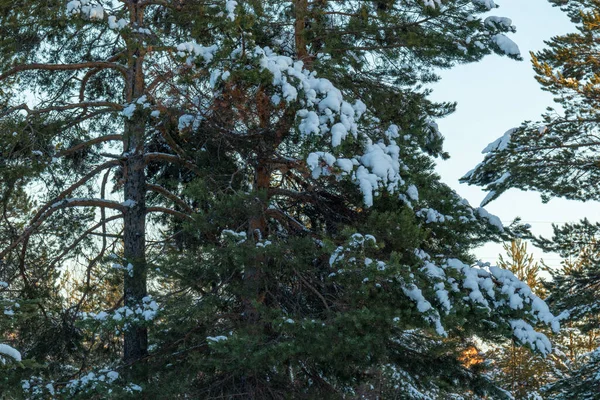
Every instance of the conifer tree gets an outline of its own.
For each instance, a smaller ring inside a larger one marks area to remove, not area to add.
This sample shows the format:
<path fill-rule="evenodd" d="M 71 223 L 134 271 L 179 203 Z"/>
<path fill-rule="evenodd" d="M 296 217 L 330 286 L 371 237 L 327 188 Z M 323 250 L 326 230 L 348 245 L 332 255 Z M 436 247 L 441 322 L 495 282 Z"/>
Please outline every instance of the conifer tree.
<path fill-rule="evenodd" d="M 510 391 L 513 396 L 519 399 L 536 398 L 541 387 L 555 379 L 555 359 L 560 356 L 554 353 L 545 358 L 517 345 L 513 339 L 498 346 L 486 354 L 487 358 L 491 360 L 493 367 L 493 375 L 502 387 Z M 500 255 L 498 266 L 510 271 L 515 274 L 517 278 L 527 283 L 530 288 L 541 298 L 545 298 L 545 291 L 539 275 L 541 266 L 533 260 L 533 254 L 527 253 L 527 243 L 519 238 L 503 245 L 507 257 Z"/>
<path fill-rule="evenodd" d="M 219 68 L 207 86 L 215 87 L 212 105 L 189 134 L 205 146 L 207 155 L 225 165 L 228 156 L 238 161 L 217 191 L 207 182 L 189 185 L 190 195 L 200 205 L 196 221 L 187 232 L 184 253 L 178 248 L 160 269 L 179 294 L 163 316 L 168 329 L 157 334 L 157 347 L 170 352 L 155 354 L 152 361 L 157 380 L 153 389 L 207 398 L 237 396 L 253 398 L 373 396 L 394 397 L 481 395 L 504 395 L 477 371 L 464 368 L 458 357 L 460 342 L 475 332 L 489 339 L 503 333 L 487 318 L 489 296 L 495 296 L 493 275 L 504 289 L 500 303 L 513 317 L 494 315 L 516 331 L 520 341 L 545 352 L 544 336 L 528 337 L 529 328 L 513 318 L 530 306 L 538 316 L 542 302 L 524 287 L 515 291 L 510 276 L 498 270 L 471 269 L 456 256 L 468 263 L 470 246 L 504 231 L 498 220 L 481 209 L 474 210 L 432 174 L 429 153 L 438 154 L 440 141 L 430 120 L 432 110 L 449 111 L 397 86 L 379 84 L 383 76 L 393 78 L 395 70 L 365 70 L 369 54 L 381 52 L 391 59 L 405 55 L 386 45 L 358 48 L 351 41 L 350 53 L 340 53 L 334 29 L 309 45 L 307 25 L 319 30 L 318 17 L 295 22 L 294 46 L 275 46 L 285 57 L 265 48 L 251 48 L 260 42 L 265 32 L 255 31 L 244 38 L 244 47 L 225 58 L 213 57 Z M 472 53 L 456 48 L 448 53 L 432 53 L 422 67 L 448 65 L 450 53 L 459 61 L 484 49 L 475 44 Z M 382 99 L 402 99 L 412 96 L 411 114 L 396 113 L 396 104 Z M 374 11 L 366 6 L 361 10 L 329 10 L 323 14 L 359 16 Z M 507 294 L 532 296 L 511 308 L 506 301 Z M 287 112 L 299 119 L 298 130 L 289 132 Z M 353 26 L 359 40 L 372 28 L 366 25 Z M 453 295 L 442 287 L 448 277 L 458 291 Z M 217 130 L 232 120 L 233 137 Z M 233 21 L 243 25 L 246 10 L 238 9 Z M 178 356 L 178 363 L 162 369 L 174 350 Z M 356 96 L 369 102 L 347 103 L 342 96 Z M 473 304 L 463 308 L 461 299 L 468 293 Z M 362 79 L 359 86 L 346 77 L 349 72 Z M 256 65 L 263 69 L 265 78 L 256 78 Z M 473 285 L 488 286 L 484 295 Z M 439 336 L 451 336 L 440 343 Z M 346 25 L 336 24 L 343 33 Z M 307 64 L 293 63 L 302 58 Z M 377 94 L 365 89 L 377 88 Z"/>
<path fill-rule="evenodd" d="M 539 238 L 538 243 L 544 250 L 558 253 L 564 259 L 560 268 L 547 269 L 553 279 L 547 285 L 549 292 L 548 302 L 556 313 L 564 315 L 564 329 L 559 336 L 559 346 L 564 352 L 568 360 L 565 370 L 560 379 L 548 387 L 547 391 L 550 398 L 562 399 L 574 396 L 584 398 L 588 397 L 592 398 L 597 395 L 598 375 L 598 349 L 600 345 L 598 323 L 600 316 L 597 290 L 599 271 L 600 248 L 598 242 L 600 230 L 600 224 L 585 219 L 577 223 L 553 226 L 553 237 L 549 239 Z"/>
<path fill-rule="evenodd" d="M 596 69 L 598 44 L 595 38 L 599 28 L 600 10 L 597 0 L 578 0 L 560 1 L 551 1 L 563 9 L 576 24 L 577 32 L 554 37 L 546 42 L 547 48 L 532 55 L 532 62 L 537 80 L 545 91 L 552 93 L 561 110 L 550 108 L 542 117 L 542 122 L 524 122 L 520 127 L 511 129 L 484 149 L 485 160 L 461 179 L 465 182 L 482 186 L 490 192 L 481 205 L 491 201 L 509 188 L 539 191 L 546 202 L 552 196 L 585 201 L 599 199 L 598 182 L 599 167 L 596 161 L 598 155 L 597 112 L 599 108 L 598 95 L 600 78 Z"/>
<path fill-rule="evenodd" d="M 536 124 L 527 120 L 520 127 L 509 130 L 501 137 L 486 147 L 484 161 L 464 177 L 463 181 L 485 187 L 490 192 L 482 204 L 488 203 L 512 187 L 540 192 L 544 201 L 557 197 L 586 201 L 598 199 L 598 179 L 600 171 L 598 163 L 598 87 L 600 80 L 596 66 L 598 47 L 597 36 L 600 18 L 600 4 L 594 0 L 552 1 L 553 5 L 561 8 L 577 26 L 576 32 L 554 37 L 546 42 L 547 48 L 531 56 L 536 78 L 543 89 L 552 93 L 562 110 L 549 109 Z M 596 225 L 584 219 L 579 223 L 554 228 L 553 240 L 538 239 L 538 244 L 547 250 L 559 252 L 567 261 L 561 270 L 552 271 L 549 300 L 558 312 L 567 311 L 567 328 L 578 339 L 565 341 L 566 353 L 571 354 L 574 370 L 570 376 L 550 388 L 555 398 L 594 398 L 598 396 L 595 371 L 597 367 L 597 349 L 590 353 L 585 351 L 587 362 L 579 368 L 576 341 L 582 339 L 593 347 L 598 345 L 580 336 L 579 328 L 591 328 L 597 319 L 595 308 L 595 288 L 599 282 L 597 272 Z M 581 260 L 571 265 L 570 259 Z"/>
<path fill-rule="evenodd" d="M 479 243 L 515 233 L 484 209 L 471 207 L 433 173 L 433 156 L 445 156 L 434 120 L 453 111 L 453 104 L 433 104 L 419 85 L 436 80 L 433 69 L 477 60 L 493 51 L 518 59 L 518 48 L 505 34 L 515 29 L 508 18 L 477 16 L 495 7 L 492 1 L 291 2 L 231 1 L 208 4 L 197 1 L 130 0 L 108 1 L 81 0 L 17 6 L 1 2 L 2 29 L 23 41 L 0 41 L 2 118 L 29 146 L 21 159 L 30 182 L 43 182 L 39 211 L 0 254 L 11 264 L 17 264 L 17 253 L 28 255 L 34 236 L 40 243 L 56 233 L 40 231 L 51 220 L 66 228 L 44 265 L 54 267 L 73 249 L 71 260 L 84 260 L 84 300 L 64 313 L 83 338 L 64 366 L 26 379 L 22 385 L 27 397 L 122 397 L 144 391 L 148 397 L 232 398 L 292 398 L 501 396 L 505 395 L 477 370 L 466 368 L 459 360 L 460 343 L 474 335 L 491 340 L 514 335 L 520 343 L 544 354 L 551 350 L 547 337 L 533 328 L 540 323 L 559 328 L 544 302 L 512 274 L 497 267 L 474 266 L 469 250 Z M 125 301 L 102 310 L 88 311 L 96 287 L 98 265 L 113 258 L 116 266 L 105 275 L 121 274 Z M 114 359 L 118 343 L 110 335 L 124 336 L 123 364 Z M 146 215 L 152 211 L 164 215 L 147 226 Z M 146 295 L 148 281 L 152 284 L 159 302 Z M 99 229 L 99 240 L 84 240 Z M 133 365 L 138 373 L 125 373 Z"/>
<path fill-rule="evenodd" d="M 173 96 L 164 89 L 175 80 L 165 69 L 179 40 L 177 30 L 165 36 L 163 30 L 170 26 L 163 21 L 181 12 L 181 4 L 147 1 L 82 1 L 21 3 L 5 2 L 0 5 L 0 20 L 2 27 L 0 88 L 3 129 L 7 138 L 6 145 L 11 155 L 8 175 L 22 187 L 35 183 L 37 208 L 0 251 L 0 256 L 8 267 L 18 263 L 21 279 L 18 283 L 27 298 L 36 298 L 39 285 L 31 283 L 32 265 L 41 264 L 44 270 L 52 275 L 57 266 L 87 259 L 84 266 L 88 281 L 94 268 L 109 255 L 116 242 L 122 240 L 119 255 L 123 285 L 123 305 L 128 309 L 138 309 L 147 297 L 146 214 L 164 213 L 182 218 L 190 217 L 172 208 L 172 203 L 182 203 L 178 196 L 165 188 L 148 182 L 146 168 L 172 162 L 194 169 L 193 156 L 183 152 L 171 138 L 166 121 L 157 122 L 166 97 Z M 124 330 L 123 361 L 131 364 L 147 355 L 147 333 L 145 325 L 132 326 Z M 91 287 L 63 318 L 73 322 Z M 40 263 L 38 249 L 33 246 L 41 241 L 52 244 L 46 248 L 45 261 Z M 12 188 L 7 184 L 4 197 L 14 196 Z M 166 152 L 150 147 L 158 141 Z M 147 205 L 147 193 L 156 193 Z M 14 273 L 8 273 L 6 280 L 14 281 Z M 194 2 L 189 9 L 204 8 Z"/>

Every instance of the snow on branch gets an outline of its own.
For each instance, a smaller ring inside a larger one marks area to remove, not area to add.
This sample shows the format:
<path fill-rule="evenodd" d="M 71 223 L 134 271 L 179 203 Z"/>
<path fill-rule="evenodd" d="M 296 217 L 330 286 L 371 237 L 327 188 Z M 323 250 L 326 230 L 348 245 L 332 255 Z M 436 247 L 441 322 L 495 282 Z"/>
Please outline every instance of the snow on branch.
<path fill-rule="evenodd" d="M 548 305 L 510 271 L 494 266 L 471 266 L 456 258 L 442 258 L 436 259 L 420 249 L 415 250 L 415 255 L 422 260 L 419 267 L 398 264 L 390 259 L 372 259 L 365 256 L 365 251 L 369 250 L 376 255 L 376 240 L 373 236 L 356 233 L 349 238 L 345 244 L 335 249 L 330 258 L 330 279 L 360 279 L 363 285 L 373 285 L 379 290 L 388 290 L 402 293 L 414 306 L 413 312 L 417 313 L 434 328 L 438 335 L 445 336 L 454 321 L 451 315 L 471 309 L 477 310 L 474 322 L 480 323 L 490 318 L 489 322 L 509 328 L 515 338 L 522 344 L 543 355 L 549 354 L 552 348 L 548 338 L 541 332 L 535 330 L 534 326 L 540 324 L 548 325 L 554 333 L 560 330 L 560 317 L 555 317 L 550 311 Z"/>
<path fill-rule="evenodd" d="M 15 361 L 19 362 L 23 360 L 22 359 L 20 352 L 12 347 L 8 345 L 0 343 L 0 360 L 2 360 L 3 361 L 1 356 L 6 356 L 11 358 Z"/>

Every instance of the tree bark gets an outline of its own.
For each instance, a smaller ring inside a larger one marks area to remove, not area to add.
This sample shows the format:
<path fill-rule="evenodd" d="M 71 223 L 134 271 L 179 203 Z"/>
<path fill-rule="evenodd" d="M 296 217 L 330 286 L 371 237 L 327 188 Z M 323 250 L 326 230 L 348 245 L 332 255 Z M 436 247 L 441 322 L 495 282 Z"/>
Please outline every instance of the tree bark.
<path fill-rule="evenodd" d="M 142 299 L 147 295 L 147 274 L 145 234 L 146 226 L 146 207 L 145 200 L 147 188 L 146 183 L 144 151 L 145 127 L 145 119 L 136 113 L 125 122 L 124 137 L 124 150 L 126 157 L 124 168 L 124 198 L 130 205 L 124 215 L 124 261 L 133 265 L 132 274 L 126 269 L 124 275 L 124 301 L 126 306 L 135 309 L 142 303 Z M 143 96 L 145 91 L 144 60 L 144 45 L 134 37 L 128 42 L 128 63 L 126 83 L 126 96 L 127 102 L 133 102 Z M 124 348 L 123 359 L 126 364 L 134 363 L 147 355 L 148 339 L 147 328 L 132 326 L 124 334 Z M 143 19 L 143 8 L 134 1 L 129 4 L 132 21 L 142 27 Z"/>
<path fill-rule="evenodd" d="M 312 60 L 308 53 L 305 28 L 306 28 L 306 20 L 308 12 L 308 0 L 295 0 L 295 21 L 294 25 L 295 33 L 295 38 L 296 56 L 299 60 L 303 61 L 306 67 L 310 68 Z"/>

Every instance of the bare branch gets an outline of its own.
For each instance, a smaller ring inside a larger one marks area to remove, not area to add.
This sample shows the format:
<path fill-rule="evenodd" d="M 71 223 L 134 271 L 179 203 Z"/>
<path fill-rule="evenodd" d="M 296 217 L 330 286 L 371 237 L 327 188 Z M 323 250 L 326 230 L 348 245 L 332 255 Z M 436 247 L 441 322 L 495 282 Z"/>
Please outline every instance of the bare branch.
<path fill-rule="evenodd" d="M 154 213 L 152 212 L 160 213 L 169 214 L 179 218 L 183 220 L 193 221 L 193 218 L 191 216 L 178 211 L 163 207 L 149 207 L 146 209 L 146 213 Z"/>
<path fill-rule="evenodd" d="M 186 210 L 190 214 L 194 213 L 194 210 L 184 201 L 176 195 L 165 188 L 161 186 L 152 184 L 148 184 L 147 189 L 153 192 L 161 194 L 165 197 L 171 200 L 175 203 L 179 205 Z"/>
<path fill-rule="evenodd" d="M 173 163 L 182 165 L 199 175 L 200 175 L 200 171 L 196 165 L 188 161 L 177 156 L 164 153 L 147 153 L 143 156 L 146 163 L 156 161 L 165 161 Z"/>
<path fill-rule="evenodd" d="M 123 135 L 117 134 L 111 135 L 101 136 L 82 143 L 78 144 L 67 149 L 61 151 L 54 156 L 57 157 L 62 157 L 73 153 L 78 151 L 82 149 L 93 145 L 110 141 L 115 141 L 119 140 L 119 141 L 123 140 Z"/>
<path fill-rule="evenodd" d="M 37 70 L 54 71 L 59 71 L 76 70 L 92 68 L 107 69 L 114 69 L 119 71 L 125 76 L 128 70 L 122 65 L 112 62 L 94 61 L 96 62 L 88 62 L 68 64 L 24 64 L 15 66 L 3 74 L 0 75 L 0 81 L 1 81 L 11 76 L 23 71 Z"/>

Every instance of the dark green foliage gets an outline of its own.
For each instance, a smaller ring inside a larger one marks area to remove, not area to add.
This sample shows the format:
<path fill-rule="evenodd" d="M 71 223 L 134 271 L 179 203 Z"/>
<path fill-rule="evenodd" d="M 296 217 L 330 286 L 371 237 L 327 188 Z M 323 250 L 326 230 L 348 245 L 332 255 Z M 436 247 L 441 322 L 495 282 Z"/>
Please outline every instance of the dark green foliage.
<path fill-rule="evenodd" d="M 552 239 L 539 238 L 537 244 L 545 250 L 558 253 L 564 259 L 560 269 L 547 269 L 553 279 L 546 284 L 549 292 L 548 302 L 556 311 L 562 313 L 565 323 L 565 331 L 560 338 L 560 346 L 568 358 L 567 369 L 561 379 L 546 388 L 550 399 L 564 399 L 574 394 L 581 398 L 593 398 L 597 396 L 598 350 L 598 323 L 600 306 L 598 296 L 598 284 L 600 272 L 598 240 L 600 231 L 600 225 L 584 219 L 578 223 L 553 226 L 554 232 Z"/>
<path fill-rule="evenodd" d="M 25 34 L 22 46 L 0 40 L 0 117 L 18 134 L 5 142 L 12 164 L 6 173 L 6 183 L 27 177 L 12 197 L 26 199 L 25 183 L 44 184 L 37 196 L 41 208 L 55 210 L 36 228 L 29 248 L 13 236 L 7 243 L 15 287 L 30 300 L 39 299 L 42 310 L 16 333 L 23 354 L 46 368 L 18 370 L 27 396 L 75 398 L 135 396 L 139 387 L 148 398 L 395 398 L 506 397 L 477 367 L 472 368 L 459 361 L 465 343 L 475 334 L 487 341 L 511 336 L 513 319 L 528 325 L 548 321 L 531 308 L 533 298 L 523 286 L 517 295 L 528 299 L 524 309 L 509 309 L 503 285 L 513 288 L 517 280 L 471 265 L 470 251 L 480 243 L 509 236 L 523 227 L 504 228 L 484 210 L 472 208 L 433 173 L 434 157 L 446 157 L 435 121 L 454 111 L 454 103 L 432 103 L 423 85 L 438 79 L 433 70 L 479 59 L 499 49 L 493 38 L 514 28 L 485 24 L 478 17 L 485 9 L 465 0 L 425 3 L 418 1 L 353 2 L 256 1 L 238 2 L 234 10 L 198 1 L 171 1 L 130 5 L 143 25 L 109 29 L 109 18 L 133 18 L 118 0 L 105 7 L 102 19 L 80 14 L 67 15 L 64 4 L 29 7 L 0 2 L 0 20 L 9 35 Z M 119 197 L 132 173 L 144 170 L 148 216 L 145 263 L 123 259 L 128 237 L 137 236 L 115 221 L 142 203 Z M 122 336 L 149 329 L 149 349 L 119 363 Z M 122 303 L 118 292 L 146 274 L 153 298 L 144 297 L 141 304 Z M 73 296 L 57 289 L 57 269 L 78 265 L 62 284 L 74 286 Z M 29 270 L 39 284 L 30 287 L 19 279 L 19 262 L 35 265 Z M 94 195 L 114 206 L 66 207 Z M 340 144 L 333 144 L 333 123 L 351 127 Z M 310 110 L 317 117 L 316 132 L 300 129 Z M 35 107 L 21 105 L 24 92 L 38 90 Z M 85 175 L 108 162 L 108 167 L 87 180 Z M 122 137 L 96 142 L 102 136 L 122 133 Z M 57 64 L 94 63 L 65 69 Z M 50 67 L 25 68 L 23 64 L 42 63 Z M 37 35 L 25 21 L 38 21 Z M 16 329 L 2 326 L 6 338 Z M 311 78 L 325 89 L 312 89 Z M 531 336 L 522 341 L 534 348 Z M 48 344 L 51 334 L 61 338 Z"/>

